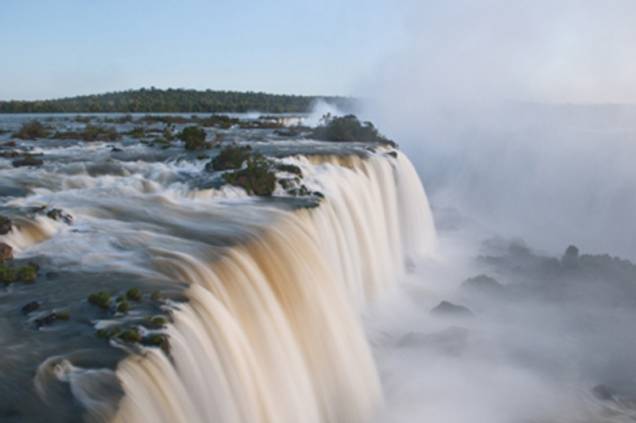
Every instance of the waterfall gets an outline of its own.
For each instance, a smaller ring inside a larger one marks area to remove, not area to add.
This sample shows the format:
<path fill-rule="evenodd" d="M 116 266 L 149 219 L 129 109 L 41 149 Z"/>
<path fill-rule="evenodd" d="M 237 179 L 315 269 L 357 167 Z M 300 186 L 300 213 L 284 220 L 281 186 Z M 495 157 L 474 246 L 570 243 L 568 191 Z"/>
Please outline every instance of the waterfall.
<path fill-rule="evenodd" d="M 132 355 L 121 363 L 116 371 L 125 392 L 114 422 L 307 422 L 364 422 L 370 420 L 382 400 L 380 382 L 360 320 L 360 313 L 365 305 L 398 280 L 408 258 L 434 252 L 436 238 L 431 212 L 423 189 L 410 161 L 401 152 L 395 157 L 378 152 L 369 158 L 324 156 L 320 158 L 297 158 L 296 163 L 303 168 L 308 183 L 315 183 L 326 196 L 318 208 L 291 211 L 277 210 L 275 222 L 242 245 L 230 248 L 216 260 L 179 252 L 166 253 L 161 259 L 161 268 L 172 276 L 189 283 L 186 293 L 190 301 L 179 306 L 173 314 L 173 322 L 166 330 L 170 338 L 172 360 L 157 348 L 147 348 L 143 355 Z"/>

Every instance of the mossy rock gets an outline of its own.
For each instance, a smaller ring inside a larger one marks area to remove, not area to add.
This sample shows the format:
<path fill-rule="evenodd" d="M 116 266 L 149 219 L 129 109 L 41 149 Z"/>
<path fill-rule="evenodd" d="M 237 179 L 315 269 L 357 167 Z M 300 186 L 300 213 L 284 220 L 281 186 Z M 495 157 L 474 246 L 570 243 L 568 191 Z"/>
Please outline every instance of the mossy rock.
<path fill-rule="evenodd" d="M 0 282 L 5 283 L 3 284 L 8 284 L 12 283 L 16 281 L 16 274 L 15 269 L 5 264 L 0 263 Z"/>
<path fill-rule="evenodd" d="M 234 146 L 226 146 L 220 153 L 209 162 L 206 166 L 206 171 L 220 171 L 240 168 L 245 161 L 250 157 L 252 150 L 250 146 Z"/>
<path fill-rule="evenodd" d="M 145 131 L 143 127 L 135 127 L 135 128 L 128 132 L 128 135 L 133 138 L 143 138 L 146 136 Z"/>
<path fill-rule="evenodd" d="M 119 339 L 125 342 L 133 343 L 137 343 L 141 341 L 142 339 L 141 335 L 138 329 L 136 328 L 129 328 L 124 330 L 116 335 Z"/>
<path fill-rule="evenodd" d="M 148 327 L 156 329 L 164 327 L 168 322 L 168 320 L 165 316 L 159 315 L 155 315 L 157 316 L 153 316 L 146 319 L 146 324 Z"/>
<path fill-rule="evenodd" d="M 38 274 L 38 270 L 36 266 L 32 264 L 28 264 L 19 268 L 16 273 L 16 279 L 24 283 L 34 283 L 37 278 Z"/>
<path fill-rule="evenodd" d="M 164 352 L 169 353 L 170 348 L 169 341 L 167 335 L 161 334 L 152 334 L 143 338 L 142 343 L 143 345 L 160 347 Z"/>
<path fill-rule="evenodd" d="M 55 313 L 57 320 L 61 320 L 66 321 L 70 320 L 70 314 L 68 311 L 64 310 L 60 311 L 56 311 Z"/>
<path fill-rule="evenodd" d="M 100 126 L 96 126 L 88 124 L 84 129 L 81 135 L 82 140 L 89 142 L 94 141 L 115 141 L 120 139 L 121 135 L 113 128 L 106 127 Z"/>
<path fill-rule="evenodd" d="M 129 300 L 139 302 L 142 298 L 142 294 L 140 289 L 135 287 L 136 288 L 130 288 L 126 293 L 126 298 Z"/>
<path fill-rule="evenodd" d="M 243 188 L 249 195 L 266 196 L 271 196 L 276 186 L 276 178 L 275 174 L 270 168 L 268 161 L 262 156 L 253 156 L 248 159 L 246 168 L 230 173 L 224 174 L 224 179 L 229 184 Z"/>
<path fill-rule="evenodd" d="M 40 138 L 46 138 L 48 135 L 48 130 L 43 124 L 36 120 L 32 120 L 24 123 L 18 131 L 13 135 L 17 138 L 28 140 L 34 140 Z"/>
<path fill-rule="evenodd" d="M 110 307 L 111 299 L 111 295 L 103 290 L 99 292 L 95 293 L 89 295 L 88 300 L 89 303 L 98 306 L 103 309 L 107 309 Z"/>
<path fill-rule="evenodd" d="M 322 117 L 322 124 L 313 130 L 311 137 L 318 140 L 341 142 L 347 142 L 351 141 L 379 143 L 396 147 L 396 144 L 378 132 L 374 125 L 370 122 L 360 122 L 358 118 L 354 115 L 349 115 L 337 117 L 328 114 Z"/>
<path fill-rule="evenodd" d="M 296 165 L 290 164 L 281 163 L 276 165 L 276 169 L 279 171 L 290 173 L 296 175 L 300 177 L 304 176 L 300 167 Z"/>
<path fill-rule="evenodd" d="M 117 312 L 126 314 L 129 310 L 129 303 L 125 300 L 118 303 L 117 306 L 116 310 Z"/>
<path fill-rule="evenodd" d="M 203 149 L 207 147 L 206 140 L 206 134 L 205 130 L 197 126 L 188 126 L 181 131 L 178 136 L 183 142 L 184 140 L 186 150 L 190 150 L 190 151 Z"/>

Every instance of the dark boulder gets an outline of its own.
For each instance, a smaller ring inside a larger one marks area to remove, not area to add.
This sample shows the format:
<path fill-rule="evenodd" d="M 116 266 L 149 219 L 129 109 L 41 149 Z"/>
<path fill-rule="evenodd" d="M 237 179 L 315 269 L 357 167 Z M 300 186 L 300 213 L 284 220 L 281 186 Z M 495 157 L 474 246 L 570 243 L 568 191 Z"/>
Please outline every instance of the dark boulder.
<path fill-rule="evenodd" d="M 250 146 L 244 146 L 232 145 L 226 147 L 215 157 L 208 163 L 207 163 L 205 167 L 207 171 L 220 171 L 240 168 L 245 161 L 250 157 L 252 150 Z"/>
<path fill-rule="evenodd" d="M 441 303 L 431 310 L 431 314 L 438 316 L 449 317 L 459 317 L 463 318 L 475 316 L 474 315 L 471 310 L 464 306 L 451 303 L 447 301 L 442 301 Z"/>
<path fill-rule="evenodd" d="M 5 235 L 11 231 L 12 229 L 12 221 L 8 218 L 4 216 L 0 215 L 0 235 Z"/>
<path fill-rule="evenodd" d="M 268 161 L 263 156 L 253 156 L 248 159 L 246 168 L 229 173 L 224 174 L 224 179 L 229 184 L 243 188 L 249 195 L 266 196 L 271 196 L 276 186 L 276 178 L 275 174 L 270 168 Z"/>
<path fill-rule="evenodd" d="M 32 301 L 24 305 L 21 309 L 22 312 L 26 314 L 28 314 L 40 308 L 40 303 L 36 301 Z"/>
<path fill-rule="evenodd" d="M 21 158 L 13 161 L 12 164 L 15 167 L 39 166 L 43 165 L 44 161 L 40 159 L 31 155 L 26 155 Z"/>
<path fill-rule="evenodd" d="M 600 400 L 606 401 L 610 401 L 615 399 L 617 395 L 615 391 L 607 385 L 603 384 L 600 384 L 593 387 L 592 390 L 593 395 Z"/>
<path fill-rule="evenodd" d="M 70 226 L 73 222 L 73 217 L 69 214 L 60 209 L 51 209 L 46 214 L 50 219 L 58 221 L 62 221 Z"/>
<path fill-rule="evenodd" d="M 9 260 L 13 259 L 13 248 L 9 245 L 5 243 L 0 242 L 0 263 Z"/>
<path fill-rule="evenodd" d="M 495 279 L 487 275 L 481 274 L 480 275 L 466 279 L 462 284 L 461 288 L 471 292 L 475 292 L 487 294 L 498 294 L 504 291 L 504 286 Z"/>

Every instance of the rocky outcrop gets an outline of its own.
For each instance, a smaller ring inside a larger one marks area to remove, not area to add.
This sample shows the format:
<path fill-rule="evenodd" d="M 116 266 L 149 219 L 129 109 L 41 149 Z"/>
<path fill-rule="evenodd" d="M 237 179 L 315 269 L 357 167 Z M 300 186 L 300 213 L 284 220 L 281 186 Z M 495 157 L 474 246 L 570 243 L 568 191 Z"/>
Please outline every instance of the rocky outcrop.
<path fill-rule="evenodd" d="M 468 308 L 464 306 L 451 303 L 447 301 L 442 301 L 441 303 L 431 310 L 431 314 L 442 317 L 458 317 L 463 318 L 470 317 L 474 316 L 473 312 Z"/>

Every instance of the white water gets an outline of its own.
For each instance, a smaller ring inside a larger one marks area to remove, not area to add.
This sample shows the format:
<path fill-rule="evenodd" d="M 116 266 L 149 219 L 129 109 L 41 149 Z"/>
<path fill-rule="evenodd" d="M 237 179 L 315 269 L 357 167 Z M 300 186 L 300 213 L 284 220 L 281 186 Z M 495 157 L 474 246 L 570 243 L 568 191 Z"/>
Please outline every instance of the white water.
<path fill-rule="evenodd" d="M 363 307 L 401 277 L 408 259 L 427 254 L 434 254 L 436 238 L 431 212 L 423 189 L 411 163 L 400 153 L 396 159 L 378 154 L 369 159 L 326 157 L 298 160 L 310 182 L 319 187 L 326 197 L 319 208 L 292 212 L 275 211 L 276 220 L 263 233 L 255 234 L 247 244 L 230 249 L 218 260 L 173 251 L 157 262 L 163 272 L 190 283 L 187 293 L 190 301 L 174 313 L 174 322 L 168 329 L 174 363 L 157 349 L 148 349 L 144 356 L 133 356 L 121 363 L 117 372 L 125 391 L 115 422 L 369 422 L 383 401 L 378 375 L 359 318 Z"/>

